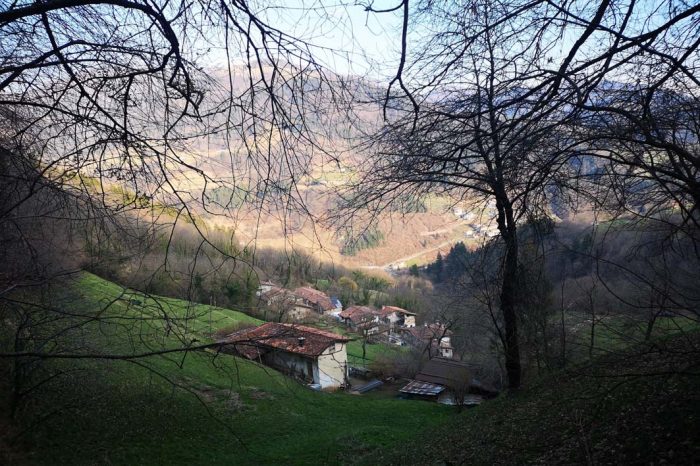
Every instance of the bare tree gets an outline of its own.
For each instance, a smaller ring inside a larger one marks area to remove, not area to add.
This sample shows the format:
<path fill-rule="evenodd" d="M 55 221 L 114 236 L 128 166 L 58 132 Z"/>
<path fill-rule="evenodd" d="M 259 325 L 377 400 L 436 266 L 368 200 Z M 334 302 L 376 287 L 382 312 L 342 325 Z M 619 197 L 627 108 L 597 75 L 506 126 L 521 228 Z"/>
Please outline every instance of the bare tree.
<path fill-rule="evenodd" d="M 251 260 L 211 240 L 206 228 L 198 218 L 199 214 L 233 215 L 237 204 L 211 198 L 217 186 L 249 193 L 248 202 L 281 207 L 284 213 L 305 208 L 296 191 L 296 180 L 310 168 L 310 158 L 320 152 L 321 117 L 315 111 L 318 105 L 332 106 L 334 97 L 326 70 L 314 60 L 311 46 L 274 26 L 275 9 L 238 2 L 227 3 L 50 1 L 39 4 L 2 3 L 0 10 L 0 110 L 2 163 L 3 203 L 0 207 L 0 230 L 9 231 L 11 225 L 25 237 L 28 215 L 42 220 L 53 213 L 28 204 L 58 192 L 72 207 L 55 214 L 68 219 L 89 220 L 97 228 L 80 227 L 91 232 L 90 244 L 102 244 L 106 233 L 123 237 L 173 239 L 166 232 L 186 220 L 199 233 L 201 244 L 232 260 Z M 224 154 L 223 170 L 202 169 L 197 159 L 212 157 L 211 148 Z M 9 270 L 1 276 L 3 290 L 22 286 L 21 277 Z"/>
<path fill-rule="evenodd" d="M 504 318 L 506 361 L 511 387 L 519 386 L 519 358 L 515 305 L 518 263 L 517 223 L 525 217 L 547 215 L 548 199 L 555 195 L 568 197 L 561 187 L 575 187 L 575 192 L 582 193 L 581 180 L 601 179 L 583 167 L 591 160 L 609 161 L 617 183 L 624 187 L 615 201 L 620 205 L 620 196 L 648 180 L 654 185 L 658 206 L 676 205 L 691 223 L 696 209 L 697 167 L 693 118 L 688 115 L 696 106 L 698 49 L 698 5 L 672 0 L 659 2 L 652 7 L 634 2 L 566 2 L 561 4 L 541 1 L 489 2 L 469 1 L 446 4 L 402 1 L 383 11 L 367 4 L 368 11 L 385 14 L 403 12 L 401 51 L 396 72 L 381 99 L 386 124 L 369 145 L 378 158 L 361 184 L 362 196 L 349 198 L 348 204 L 378 210 L 429 192 L 445 193 L 456 199 L 492 199 L 504 251 L 501 292 L 498 303 Z M 588 191 L 588 199 L 596 202 L 606 199 L 601 191 Z M 429 32 L 421 24 L 431 24 Z"/>
<path fill-rule="evenodd" d="M 42 362 L 57 359 L 95 359 L 139 364 L 148 356 L 164 356 L 216 349 L 221 345 L 198 342 L 190 326 L 199 313 L 194 306 L 182 317 L 158 302 L 136 316 L 116 305 L 121 298 L 86 312 L 77 312 L 41 293 L 56 291 L 50 285 L 80 270 L 90 259 L 145 262 L 151 246 L 165 243 L 165 258 L 138 286 L 146 292 L 160 276 L 171 277 L 186 272 L 191 296 L 201 293 L 196 278 L 203 267 L 237 270 L 235 263 L 254 261 L 254 256 L 214 239 L 199 217 L 203 214 L 233 217 L 239 205 L 233 195 L 221 200 L 213 194 L 222 187 L 264 212 L 276 209 L 284 217 L 294 211 L 306 212 L 302 197 L 296 190 L 296 181 L 312 167 L 311 158 L 327 155 L 321 146 L 324 112 L 315 111 L 321 104 L 326 110 L 338 96 L 326 70 L 315 60 L 312 46 L 277 27 L 278 16 L 271 4 L 252 5 L 246 2 L 93 1 L 61 0 L 36 3 L 0 2 L 0 318 L 4 323 L 0 358 L 11 362 L 14 379 L 14 408 L 38 387 L 62 375 Z M 196 247 L 188 266 L 177 267 L 168 259 L 178 226 L 185 222 L 197 233 Z M 96 325 L 114 328 L 136 342 L 129 351 L 97 345 L 79 336 Z M 124 289 L 125 300 L 145 301 L 149 295 L 130 296 Z"/>
<path fill-rule="evenodd" d="M 351 195 L 347 196 L 349 208 L 382 211 L 391 204 L 431 193 L 437 193 L 493 208 L 502 248 L 499 307 L 504 326 L 503 340 L 507 372 L 511 388 L 520 387 L 520 355 L 516 306 L 519 292 L 518 224 L 529 216 L 548 215 L 546 201 L 561 171 L 566 168 L 572 142 L 567 125 L 575 116 L 553 99 L 545 105 L 541 103 L 545 96 L 542 90 L 534 90 L 527 84 L 541 74 L 538 65 L 541 55 L 539 37 L 532 36 L 524 41 L 530 26 L 523 24 L 514 29 L 491 24 L 499 15 L 498 6 L 474 5 L 467 15 L 457 17 L 451 14 L 453 10 L 433 12 L 436 23 L 443 27 L 414 57 L 410 69 L 414 88 L 411 92 L 411 105 L 401 105 L 401 96 L 392 94 L 384 109 L 392 115 L 381 130 L 371 138 L 367 148 L 373 155 L 372 164 Z"/>

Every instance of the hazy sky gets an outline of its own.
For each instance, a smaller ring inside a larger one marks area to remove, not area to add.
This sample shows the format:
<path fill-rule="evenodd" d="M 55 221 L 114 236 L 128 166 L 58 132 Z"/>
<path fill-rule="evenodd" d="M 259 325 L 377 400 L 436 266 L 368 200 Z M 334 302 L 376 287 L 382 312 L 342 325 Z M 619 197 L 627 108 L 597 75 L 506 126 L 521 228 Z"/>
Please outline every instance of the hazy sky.
<path fill-rule="evenodd" d="M 395 73 L 395 66 L 399 55 L 401 16 L 401 11 L 379 14 L 366 12 L 362 6 L 353 1 L 289 0 L 279 0 L 272 7 L 269 0 L 265 0 L 256 5 L 252 2 L 248 6 L 270 25 L 294 37 L 304 40 L 314 46 L 314 57 L 328 67 L 339 73 L 365 75 L 377 78 L 382 77 L 382 69 L 390 74 Z M 375 0 L 374 7 L 380 9 L 396 6 L 396 0 Z M 214 51 L 213 60 L 225 62 L 225 55 Z"/>
<path fill-rule="evenodd" d="M 395 73 L 395 67 L 399 54 L 401 35 L 401 11 L 386 13 L 378 13 L 366 12 L 363 7 L 350 3 L 344 5 L 340 4 L 332 9 L 327 8 L 328 18 L 324 20 L 322 16 L 318 18 L 318 40 L 313 40 L 319 45 L 325 45 L 343 52 L 332 58 L 332 54 L 326 54 L 327 58 L 322 56 L 336 71 L 362 74 L 367 71 L 380 75 L 384 72 Z M 396 0 L 375 1 L 375 8 L 384 8 L 391 7 L 396 4 Z"/>

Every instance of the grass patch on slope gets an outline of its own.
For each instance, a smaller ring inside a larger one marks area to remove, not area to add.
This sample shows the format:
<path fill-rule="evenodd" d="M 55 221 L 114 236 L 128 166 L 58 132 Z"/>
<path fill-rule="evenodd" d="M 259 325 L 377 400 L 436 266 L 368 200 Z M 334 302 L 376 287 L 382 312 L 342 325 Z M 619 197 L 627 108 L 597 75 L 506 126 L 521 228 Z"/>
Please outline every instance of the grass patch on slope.
<path fill-rule="evenodd" d="M 403 444 L 429 426 L 436 425 L 450 417 L 452 410 L 433 404 L 390 399 L 372 399 L 340 393 L 313 392 L 275 371 L 246 360 L 211 352 L 198 351 L 123 361 L 70 360 L 45 362 L 53 370 L 61 369 L 69 372 L 39 389 L 21 417 L 30 461 L 39 464 L 306 464 L 350 462 L 359 456 Z M 74 281 L 61 283 L 52 294 L 53 304 L 85 316 L 99 314 L 104 320 L 82 326 L 80 331 L 65 338 L 72 340 L 81 339 L 86 348 L 112 354 L 132 354 L 147 350 L 175 347 L 189 341 L 207 342 L 209 331 L 241 323 L 259 323 L 256 319 L 236 311 L 136 293 L 84 272 Z M 30 424 L 46 416 L 35 425 Z"/>
<path fill-rule="evenodd" d="M 613 315 L 598 318 L 594 330 L 593 345 L 591 349 L 591 324 L 590 319 L 582 318 L 580 323 L 574 326 L 569 345 L 569 358 L 578 361 L 583 361 L 589 358 L 589 354 L 595 357 L 617 352 L 646 342 L 686 333 L 700 331 L 700 322 L 696 319 L 681 315 L 665 316 L 656 317 L 651 333 L 647 335 L 648 327 L 648 321 L 635 315 Z"/>

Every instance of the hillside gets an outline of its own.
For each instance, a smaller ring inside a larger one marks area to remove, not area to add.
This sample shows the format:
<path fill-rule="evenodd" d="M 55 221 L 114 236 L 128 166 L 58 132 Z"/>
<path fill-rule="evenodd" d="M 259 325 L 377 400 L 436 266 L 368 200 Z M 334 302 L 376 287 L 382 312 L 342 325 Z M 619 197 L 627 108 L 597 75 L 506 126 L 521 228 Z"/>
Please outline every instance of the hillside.
<path fill-rule="evenodd" d="M 10 444 L 10 436 L 26 428 L 22 443 L 14 446 L 4 458 L 15 463 L 42 464 L 312 464 L 323 458 L 329 463 L 348 462 L 358 454 L 400 445 L 429 425 L 434 425 L 450 417 L 453 410 L 435 404 L 311 391 L 273 370 L 232 356 L 201 352 L 169 357 L 162 356 L 126 361 L 57 361 L 50 365 L 68 372 L 36 392 L 40 395 L 22 414 L 23 423 L 0 438 L 0 446 Z M 151 348 L 172 347 L 178 343 L 173 335 L 157 340 L 162 331 L 148 326 L 148 314 L 154 312 L 167 312 L 171 319 L 187 319 L 188 337 L 202 341 L 210 331 L 240 323 L 260 322 L 239 312 L 167 298 L 147 297 L 83 272 L 75 279 L 60 284 L 55 303 L 82 315 L 99 310 L 122 316 L 121 324 L 99 324 L 79 333 L 91 347 L 114 353 L 130 353 Z M 122 325 L 126 317 L 141 317 L 134 325 Z M 7 414 L 7 407 L 4 401 L 0 412 Z M 6 394 L 8 386 L 0 386 Z"/>
<path fill-rule="evenodd" d="M 323 221 L 318 221 L 331 206 L 335 195 L 332 186 L 309 186 L 301 185 L 296 188 L 305 195 L 304 205 L 309 209 L 309 215 L 279 211 L 266 207 L 263 214 L 255 205 L 242 205 L 235 215 L 227 218 L 210 214 L 203 217 L 209 224 L 233 230 L 242 244 L 253 245 L 257 248 L 270 248 L 280 250 L 292 248 L 309 254 L 319 259 L 350 267 L 375 267 L 384 268 L 390 264 L 404 262 L 413 255 L 420 256 L 425 254 L 428 260 L 433 260 L 439 248 L 446 248 L 459 241 L 479 242 L 472 238 L 465 238 L 465 232 L 470 230 L 469 223 L 456 217 L 449 209 L 450 202 L 447 198 L 425 204 L 427 211 L 402 214 L 398 213 L 382 213 L 377 220 L 377 230 L 381 232 L 381 240 L 361 248 L 350 254 L 342 250 L 346 236 L 337 227 Z M 352 226 L 358 232 L 367 226 L 361 221 Z"/>
<path fill-rule="evenodd" d="M 677 329 L 681 332 L 616 353 L 604 354 L 593 361 L 545 376 L 514 396 L 504 396 L 459 414 L 453 409 L 431 403 L 387 398 L 385 394 L 359 396 L 311 391 L 275 371 L 246 360 L 205 352 L 112 362 L 88 360 L 51 362 L 51 367 L 67 371 L 49 384 L 22 414 L 23 422 L 5 430 L 0 439 L 1 460 L 17 464 L 349 464 L 388 464 L 639 463 L 686 463 L 700 453 L 695 435 L 700 431 L 700 392 L 698 384 L 698 351 L 700 334 Z M 100 325 L 81 333 L 84 344 L 117 354 L 176 345 L 173 335 L 157 342 L 159 331 L 146 325 L 152 310 L 168 313 L 171 319 L 186 318 L 189 337 L 205 342 L 212 330 L 259 321 L 236 311 L 135 293 L 86 272 L 60 284 L 57 303 L 82 316 L 99 309 L 124 317 L 141 317 L 137 325 Z M 11 426 L 7 419 L 7 404 L 2 403 L 2 425 Z M 357 353 L 360 346 L 355 342 L 348 352 Z M 20 443 L 10 441 L 23 430 Z M 375 347 L 369 357 L 379 353 Z"/>
<path fill-rule="evenodd" d="M 700 454 L 700 365 L 698 357 L 700 350 L 700 332 L 685 333 L 596 358 L 591 364 L 579 365 L 546 377 L 516 395 L 497 399 L 449 420 L 447 424 L 425 431 L 420 443 L 383 453 L 382 457 L 372 457 L 366 464 L 677 464 L 695 464 Z"/>

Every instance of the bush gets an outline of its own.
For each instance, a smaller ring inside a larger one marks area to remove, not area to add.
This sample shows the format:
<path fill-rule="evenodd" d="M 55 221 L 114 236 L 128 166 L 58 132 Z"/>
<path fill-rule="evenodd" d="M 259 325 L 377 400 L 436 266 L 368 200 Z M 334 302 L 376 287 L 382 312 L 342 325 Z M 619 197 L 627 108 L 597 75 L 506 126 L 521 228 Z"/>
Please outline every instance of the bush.
<path fill-rule="evenodd" d="M 370 369 L 380 377 L 385 378 L 391 377 L 398 378 L 413 378 L 419 369 L 421 362 L 421 353 L 417 350 L 413 348 L 409 351 L 388 351 L 378 355 L 370 364 Z"/>

